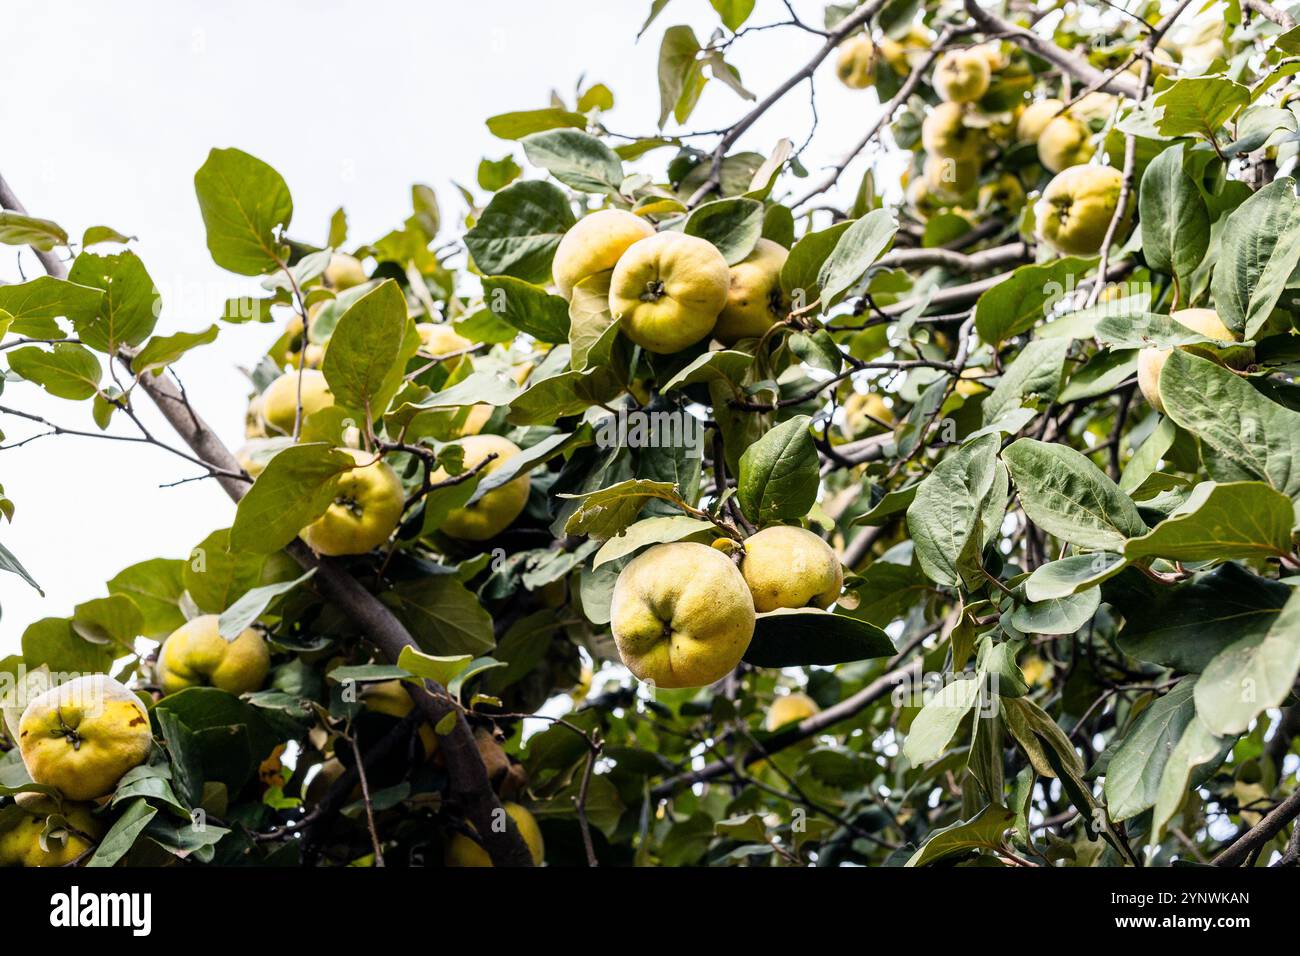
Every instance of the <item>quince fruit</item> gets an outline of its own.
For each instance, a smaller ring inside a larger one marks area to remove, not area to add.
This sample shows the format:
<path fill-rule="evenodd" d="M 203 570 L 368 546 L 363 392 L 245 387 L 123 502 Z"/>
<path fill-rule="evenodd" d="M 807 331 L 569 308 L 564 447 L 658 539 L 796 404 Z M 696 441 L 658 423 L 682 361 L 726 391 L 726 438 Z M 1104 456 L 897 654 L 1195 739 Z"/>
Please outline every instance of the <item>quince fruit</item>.
<path fill-rule="evenodd" d="M 1063 100 L 1048 98 L 1036 101 L 1026 107 L 1020 115 L 1017 122 L 1017 138 L 1022 141 L 1037 143 L 1044 129 L 1052 119 L 1056 118 L 1064 106 Z"/>
<path fill-rule="evenodd" d="M 730 269 L 730 287 L 726 303 L 713 330 L 713 337 L 727 346 L 746 338 L 759 338 L 775 323 L 784 319 L 789 311 L 790 303 L 781 286 L 781 270 L 788 256 L 788 249 L 771 240 L 760 238 L 751 253 Z"/>
<path fill-rule="evenodd" d="M 157 669 L 159 681 L 164 695 L 170 695 L 193 686 L 213 686 L 236 696 L 262 688 L 270 666 L 270 652 L 265 640 L 259 632 L 251 628 L 243 630 L 234 640 L 227 640 L 219 632 L 219 616 L 205 615 L 191 620 L 173 632 L 164 642 L 159 652 Z"/>
<path fill-rule="evenodd" d="M 801 721 L 819 712 L 820 708 L 807 694 L 795 692 L 775 698 L 767 711 L 764 726 L 768 732 L 774 732 L 787 725 Z"/>
<path fill-rule="evenodd" d="M 483 541 L 493 538 L 511 524 L 523 511 L 527 503 L 530 490 L 530 479 L 526 474 L 488 492 L 476 501 L 451 511 L 444 520 L 438 530 L 453 538 L 472 541 Z M 521 452 L 520 448 L 501 435 L 470 435 L 456 441 L 464 449 L 463 464 L 466 469 L 472 469 L 490 455 L 497 456 L 479 472 L 483 479 Z M 443 481 L 450 477 L 441 467 L 431 477 L 432 483 Z"/>
<path fill-rule="evenodd" d="M 745 555 L 739 568 L 752 597 L 754 609 L 761 613 L 784 608 L 829 607 L 839 596 L 843 583 L 843 570 L 834 550 L 819 536 L 804 528 L 792 526 L 771 526 L 747 538 L 744 543 Z"/>
<path fill-rule="evenodd" d="M 922 123 L 921 136 L 924 149 L 932 157 L 960 160 L 973 160 L 979 157 L 983 138 L 980 130 L 963 122 L 965 109 L 962 104 L 954 102 L 944 102 L 933 108 Z"/>
<path fill-rule="evenodd" d="M 876 48 L 867 34 L 859 33 L 844 41 L 840 46 L 836 66 L 836 74 L 843 84 L 852 89 L 862 89 L 872 86 L 875 76 Z"/>
<path fill-rule="evenodd" d="M 53 687 L 31 700 L 20 719 L 18 747 L 28 774 L 35 783 L 56 787 L 70 801 L 91 801 L 112 793 L 123 774 L 146 761 L 152 746 L 150 723 L 145 706 L 130 689 L 105 674 L 84 675 Z"/>
<path fill-rule="evenodd" d="M 324 277 L 326 284 L 337 291 L 341 291 L 358 286 L 368 281 L 363 265 L 357 258 L 346 254 L 336 253 L 331 255 L 329 263 L 324 271 Z"/>
<path fill-rule="evenodd" d="M 455 833 L 450 840 L 445 851 L 445 865 L 453 867 L 489 867 L 493 865 L 486 851 L 472 838 L 462 833 Z M 514 822 L 530 852 L 535 866 L 542 865 L 544 858 L 544 842 L 539 826 L 531 813 L 518 803 L 508 802 L 503 805 L 505 811 Z"/>
<path fill-rule="evenodd" d="M 371 452 L 341 447 L 358 465 L 341 475 L 334 499 L 325 513 L 301 531 L 300 536 L 316 553 L 333 556 L 365 553 L 386 542 L 398 525 L 404 509 L 405 497 L 400 480 L 392 467 Z"/>
<path fill-rule="evenodd" d="M 595 212 L 581 219 L 565 233 L 557 247 L 552 266 L 552 272 L 559 294 L 566 298 L 571 296 L 574 286 L 588 277 L 613 269 L 626 250 L 632 245 L 655 234 L 653 225 L 641 217 L 623 210 L 608 209 Z"/>
<path fill-rule="evenodd" d="M 1159 389 L 1161 373 L 1172 349 L 1143 348 L 1138 355 L 1138 379 L 1139 389 L 1152 407 L 1162 413 L 1166 411 Z M 1221 343 L 1239 342 L 1239 335 L 1228 329 L 1213 309 L 1195 308 L 1172 312 L 1170 317 L 1190 330 Z M 1205 345 L 1187 345 L 1184 349 L 1230 367 L 1244 367 L 1254 361 L 1253 349 L 1246 347 L 1219 349 Z"/>
<path fill-rule="evenodd" d="M 1090 256 L 1098 253 L 1117 207 L 1123 180 L 1121 172 L 1113 167 L 1080 165 L 1065 169 L 1054 177 L 1045 189 L 1034 210 L 1038 238 L 1065 255 Z M 1128 229 L 1123 222 L 1115 237 L 1115 241 L 1122 240 Z M 1131 195 L 1128 203 L 1130 210 L 1133 204 Z"/>
<path fill-rule="evenodd" d="M 1074 115 L 1068 112 L 1050 119 L 1042 129 L 1037 139 L 1037 150 L 1040 163 L 1050 172 L 1059 173 L 1068 168 L 1086 163 L 1091 157 L 1094 151 L 1088 126 Z"/>
<path fill-rule="evenodd" d="M 302 416 L 304 420 L 310 415 L 334 404 L 334 398 L 323 373 L 315 369 L 307 368 L 300 373 L 296 370 L 288 372 L 273 381 L 262 394 L 260 406 L 262 418 L 270 432 L 286 435 L 293 433 L 298 403 L 300 374 L 301 383 Z"/>
<path fill-rule="evenodd" d="M 991 73 L 988 55 L 979 49 L 949 50 L 941 57 L 934 70 L 932 83 L 940 98 L 946 101 L 961 103 L 978 101 L 990 86 Z"/>
<path fill-rule="evenodd" d="M 60 867 L 68 865 L 93 848 L 103 833 L 103 826 L 93 815 L 91 805 L 66 803 L 60 808 L 55 801 L 43 797 L 39 800 L 23 803 L 23 812 L 14 814 L 10 828 L 0 830 L 0 867 Z M 48 836 L 45 847 L 41 846 L 41 836 L 46 830 L 49 816 L 60 815 L 67 825 L 55 828 Z"/>
<path fill-rule="evenodd" d="M 731 558 L 705 544 L 678 542 L 653 546 L 632 560 L 621 572 L 615 584 L 611 606 L 611 629 L 621 660 L 637 678 L 666 689 L 709 685 L 730 673 L 741 660 L 754 634 L 755 609 L 748 585 Z"/>
<path fill-rule="evenodd" d="M 609 296 L 611 313 L 630 340 L 648 351 L 661 354 L 677 352 L 702 340 L 713 330 L 719 314 L 726 304 L 730 288 L 730 269 L 719 250 L 704 239 L 672 231 L 659 233 L 633 243 L 619 260 L 613 272 Z"/>

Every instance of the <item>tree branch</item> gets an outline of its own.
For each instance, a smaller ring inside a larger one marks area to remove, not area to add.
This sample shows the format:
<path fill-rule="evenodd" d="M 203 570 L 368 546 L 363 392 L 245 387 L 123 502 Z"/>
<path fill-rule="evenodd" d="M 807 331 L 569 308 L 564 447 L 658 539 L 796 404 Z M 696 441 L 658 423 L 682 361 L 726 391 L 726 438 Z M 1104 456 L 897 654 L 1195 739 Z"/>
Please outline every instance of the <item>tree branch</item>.
<path fill-rule="evenodd" d="M 1290 822 L 1300 814 L 1300 790 L 1297 790 L 1253 827 L 1248 830 L 1217 855 L 1212 861 L 1215 866 L 1237 866 L 1272 839 Z"/>

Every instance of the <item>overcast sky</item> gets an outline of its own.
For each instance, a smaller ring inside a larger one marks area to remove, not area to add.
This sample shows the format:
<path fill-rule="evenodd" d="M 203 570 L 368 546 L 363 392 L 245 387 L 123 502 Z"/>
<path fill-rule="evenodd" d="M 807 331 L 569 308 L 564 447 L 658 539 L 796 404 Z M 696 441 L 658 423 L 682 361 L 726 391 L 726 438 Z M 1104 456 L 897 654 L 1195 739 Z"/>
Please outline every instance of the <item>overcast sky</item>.
<path fill-rule="evenodd" d="M 239 147 L 270 163 L 286 178 L 295 202 L 292 235 L 323 243 L 330 214 L 341 204 L 349 215 L 352 242 L 376 238 L 409 216 L 409 185 L 417 181 L 435 186 L 448 224 L 465 212 L 451 181 L 471 184 L 480 157 L 524 156 L 517 145 L 492 138 L 482 120 L 498 112 L 547 106 L 551 88 L 569 100 L 580 75 L 611 86 L 618 102 L 607 123 L 620 133 L 652 133 L 659 112 L 655 67 L 661 31 L 672 23 L 692 23 L 702 41 L 718 22 L 708 0 L 674 0 L 639 44 L 634 41 L 650 1 L 488 0 L 478 3 L 311 0 L 264 2 L 11 2 L 6 10 L 0 105 L 0 170 L 32 214 L 56 220 L 75 238 L 90 225 L 107 224 L 131 236 L 165 300 L 158 332 L 201 329 L 215 321 L 225 297 L 256 290 L 257 283 L 219 270 L 207 255 L 192 179 L 211 147 Z M 13 525 L 0 527 L 0 537 L 45 588 L 44 599 L 13 575 L 0 574 L 0 655 L 16 652 L 23 628 L 40 617 L 69 614 L 77 603 L 105 594 L 104 582 L 130 563 L 156 556 L 182 557 L 212 530 L 230 524 L 234 507 L 211 480 L 161 490 L 158 485 L 196 474 L 193 467 L 152 447 L 59 436 L 0 453 L 0 483 L 18 507 Z M 242 443 L 246 387 L 237 366 L 252 363 L 278 334 L 270 325 L 224 326 L 219 339 L 176 366 L 193 402 L 232 448 Z M 828 61 L 817 76 L 822 125 L 804 159 L 811 170 L 834 160 L 859 136 L 878 108 L 874 92 L 848 92 L 835 81 Z M 747 85 L 761 97 L 798 68 L 821 43 L 818 37 L 785 29 L 746 36 L 730 54 Z M 740 145 L 767 152 L 782 135 L 801 144 L 810 129 L 807 87 L 792 93 L 751 130 Z M 22 382 L 6 386 L 0 403 L 36 411 L 63 426 L 93 430 L 88 403 L 64 402 Z M 710 83 L 688 129 L 712 129 L 734 121 L 748 106 L 720 83 Z M 11 282 L 40 274 L 31 254 L 0 246 L 0 278 Z M 786 18 L 778 0 L 759 0 L 754 25 Z M 795 3 L 809 21 L 820 25 L 821 2 Z M 7 442 L 32 430 L 3 416 Z"/>

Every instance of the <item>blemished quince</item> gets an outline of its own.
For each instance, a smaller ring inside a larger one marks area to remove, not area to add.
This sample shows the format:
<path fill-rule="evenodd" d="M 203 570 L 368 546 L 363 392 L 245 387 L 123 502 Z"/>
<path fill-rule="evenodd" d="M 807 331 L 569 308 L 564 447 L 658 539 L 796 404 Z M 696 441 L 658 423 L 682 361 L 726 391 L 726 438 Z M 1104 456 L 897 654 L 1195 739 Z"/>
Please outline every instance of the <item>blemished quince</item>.
<path fill-rule="evenodd" d="M 623 210 L 607 209 L 595 212 L 581 219 L 565 233 L 557 247 L 552 265 L 552 273 L 558 291 L 564 298 L 570 298 L 574 287 L 582 280 L 614 268 L 625 251 L 634 243 L 654 235 L 654 226 L 643 218 Z"/>
<path fill-rule="evenodd" d="M 874 83 L 875 75 L 876 47 L 866 33 L 858 33 L 840 44 L 836 67 L 836 75 L 844 85 L 852 89 L 863 89 L 869 87 Z"/>
<path fill-rule="evenodd" d="M 1122 173 L 1112 166 L 1081 165 L 1067 168 L 1055 176 L 1045 189 L 1034 210 L 1038 238 L 1065 255 L 1090 256 L 1099 252 L 1118 204 L 1123 182 Z M 1116 242 L 1122 240 L 1128 231 L 1124 222 L 1114 237 Z M 1130 209 L 1133 203 L 1131 194 L 1128 203 Z"/>
<path fill-rule="evenodd" d="M 755 610 L 761 613 L 783 608 L 828 607 L 837 599 L 843 584 L 843 569 L 833 549 L 815 533 L 801 527 L 777 525 L 764 529 L 744 540 L 745 554 L 740 570 L 751 594 Z"/>
<path fill-rule="evenodd" d="M 47 690 L 30 701 L 19 721 L 19 750 L 32 782 L 54 787 L 70 800 L 90 802 L 113 792 L 124 773 L 145 762 L 152 746 L 150 723 L 144 704 L 130 689 L 106 675 L 95 674 L 78 677 Z"/>
<path fill-rule="evenodd" d="M 963 120 L 965 111 L 962 103 L 944 102 L 933 108 L 922 123 L 921 134 L 923 148 L 932 157 L 966 160 L 976 159 L 980 154 L 983 134 L 978 128 L 965 124 Z"/>
<path fill-rule="evenodd" d="M 730 269 L 730 287 L 727 300 L 713 330 L 713 337 L 727 346 L 744 339 L 761 337 L 773 324 L 784 319 L 789 311 L 790 303 L 781 286 L 781 270 L 788 257 L 788 250 L 778 243 L 761 237 L 750 254 Z"/>
<path fill-rule="evenodd" d="M 463 540 L 480 541 L 491 539 L 506 529 L 523 511 L 527 503 L 530 490 L 530 478 L 524 474 L 499 487 L 492 489 L 476 501 L 451 511 L 438 529 L 450 537 Z M 466 469 L 472 469 L 490 455 L 497 456 L 480 470 L 481 481 L 520 452 L 521 448 L 500 435 L 470 435 L 456 441 L 463 449 L 463 464 Z M 443 481 L 450 477 L 441 467 L 431 477 L 432 483 Z"/>
<path fill-rule="evenodd" d="M 1069 112 L 1057 116 L 1048 121 L 1037 138 L 1037 150 L 1040 163 L 1050 172 L 1059 173 L 1068 168 L 1086 163 L 1091 157 L 1094 151 L 1090 132 L 1086 124 Z"/>
<path fill-rule="evenodd" d="M 730 287 L 730 271 L 720 251 L 706 240 L 669 230 L 638 241 L 629 247 L 615 266 L 610 287 L 610 311 L 630 340 L 650 352 L 665 354 L 677 352 L 700 341 L 709 335 L 726 303 Z"/>
<path fill-rule="evenodd" d="M 334 499 L 325 513 L 301 531 L 300 536 L 316 553 L 331 556 L 363 554 L 386 542 L 398 525 L 404 508 L 405 498 L 401 482 L 393 468 L 372 452 L 349 448 L 338 449 L 351 456 L 357 466 L 341 474 Z"/>
<path fill-rule="evenodd" d="M 259 632 L 251 628 L 245 629 L 234 640 L 227 640 L 219 633 L 219 615 L 203 615 L 189 621 L 174 631 L 164 642 L 158 654 L 157 674 L 164 695 L 170 695 L 190 687 L 201 686 L 215 687 L 237 696 L 260 689 L 265 681 L 270 665 L 270 652 L 265 640 Z"/>
<path fill-rule="evenodd" d="M 23 805 L 25 812 L 16 816 L 11 827 L 0 832 L 0 867 L 60 867 L 68 865 L 93 848 L 103 833 L 103 825 L 93 816 L 92 807 L 84 804 L 64 803 L 60 809 L 53 800 L 43 799 Z M 48 817 L 55 814 L 62 816 L 68 826 L 51 833 L 44 849 L 41 845 L 41 835 L 46 831 Z"/>
<path fill-rule="evenodd" d="M 449 841 L 445 853 L 444 864 L 453 867 L 489 867 L 493 865 L 487 852 L 472 838 L 462 833 L 455 833 Z M 518 803 L 508 802 L 503 805 L 505 811 L 514 822 L 530 852 L 535 866 L 541 866 L 544 860 L 544 844 L 542 835 L 536 820 L 528 810 Z"/>
<path fill-rule="evenodd" d="M 1044 129 L 1061 111 L 1064 105 L 1063 101 L 1053 98 L 1048 98 L 1035 101 L 1027 106 L 1021 113 L 1017 122 L 1017 138 L 1025 142 L 1037 143 Z"/>
<path fill-rule="evenodd" d="M 963 160 L 931 156 L 925 161 L 923 172 L 923 178 L 930 193 L 938 200 L 949 204 L 956 203 L 974 190 L 978 182 L 980 168 L 978 160 Z"/>
<path fill-rule="evenodd" d="M 764 727 L 769 732 L 774 732 L 787 725 L 801 721 L 819 712 L 820 708 L 808 695 L 800 692 L 794 692 L 774 698 L 765 716 Z"/>
<path fill-rule="evenodd" d="M 888 36 L 884 37 L 879 45 L 880 55 L 897 75 L 906 76 L 918 61 L 924 57 L 933 44 L 933 37 L 928 30 L 917 24 L 912 24 L 901 38 L 895 39 Z"/>
<path fill-rule="evenodd" d="M 293 433 L 299 397 L 299 376 L 301 375 L 302 416 L 304 420 L 310 415 L 334 404 L 334 397 L 322 372 L 308 368 L 300 373 L 296 370 L 290 371 L 274 380 L 261 395 L 261 413 L 268 430 L 273 433 L 288 435 Z"/>
<path fill-rule="evenodd" d="M 329 286 L 337 291 L 341 291 L 358 286 L 368 281 L 363 265 L 355 256 L 339 253 L 331 255 L 329 263 L 324 272 L 324 279 Z"/>
<path fill-rule="evenodd" d="M 618 575 L 611 602 L 611 629 L 621 660 L 637 678 L 663 688 L 697 687 L 710 684 L 729 674 L 739 663 L 751 641 L 755 626 L 755 609 L 748 585 L 730 557 L 704 544 L 677 542 L 653 546 L 632 560 Z"/>
<path fill-rule="evenodd" d="M 934 70 L 932 83 L 940 98 L 946 101 L 962 103 L 978 101 L 985 93 L 990 85 L 991 73 L 988 56 L 978 49 L 950 50 L 941 57 Z"/>
<path fill-rule="evenodd" d="M 1153 408 L 1162 413 L 1166 411 L 1159 389 L 1161 373 L 1172 350 L 1151 347 L 1140 350 L 1138 358 L 1138 387 Z M 1226 326 L 1213 309 L 1194 308 L 1172 312 L 1170 317 L 1192 331 L 1220 343 L 1238 342 L 1240 337 Z M 1221 349 L 1210 346 L 1188 345 L 1185 349 L 1231 367 L 1244 367 L 1254 360 L 1253 350 L 1245 347 Z"/>

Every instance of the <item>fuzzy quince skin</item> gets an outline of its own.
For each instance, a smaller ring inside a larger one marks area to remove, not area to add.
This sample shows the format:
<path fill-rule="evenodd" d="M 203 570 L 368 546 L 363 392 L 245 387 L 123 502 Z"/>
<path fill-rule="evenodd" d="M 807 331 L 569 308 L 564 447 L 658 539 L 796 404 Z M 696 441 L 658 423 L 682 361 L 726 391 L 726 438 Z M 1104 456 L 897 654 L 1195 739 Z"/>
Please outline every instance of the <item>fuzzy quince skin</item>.
<path fill-rule="evenodd" d="M 819 712 L 820 708 L 808 695 L 800 692 L 795 692 L 775 698 L 767 711 L 764 726 L 768 732 L 774 732 L 789 724 L 801 721 Z"/>
<path fill-rule="evenodd" d="M 488 853 L 472 838 L 462 833 L 455 833 L 449 841 L 445 853 L 444 864 L 451 867 L 493 867 Z M 541 866 L 544 859 L 544 843 L 540 829 L 533 815 L 520 804 L 508 802 L 503 805 L 505 811 L 514 822 L 530 852 L 535 866 Z"/>
<path fill-rule="evenodd" d="M 934 70 L 932 83 L 940 98 L 946 101 L 961 103 L 978 101 L 985 93 L 990 85 L 991 74 L 988 55 L 977 49 L 963 50 L 950 50 L 941 57 Z"/>
<path fill-rule="evenodd" d="M 322 372 L 308 367 L 300 373 L 296 370 L 285 373 L 270 384 L 261 396 L 260 406 L 262 417 L 269 431 L 276 434 L 291 435 L 294 429 L 299 393 L 299 376 L 301 375 L 302 416 L 304 420 L 310 415 L 334 404 L 334 397 Z"/>
<path fill-rule="evenodd" d="M 526 474 L 488 492 L 475 502 L 451 511 L 438 529 L 450 537 L 462 540 L 481 541 L 489 540 L 506 529 L 523 511 L 527 503 L 530 490 L 530 479 Z M 463 464 L 466 469 L 472 469 L 490 455 L 497 455 L 479 473 L 485 478 L 522 450 L 512 442 L 501 436 L 489 434 L 468 436 L 456 441 L 463 449 Z M 443 470 L 439 468 L 430 478 L 435 483 L 451 477 Z"/>
<path fill-rule="evenodd" d="M 1067 113 L 1051 118 L 1042 129 L 1037 139 L 1037 150 L 1040 163 L 1050 172 L 1059 173 L 1070 167 L 1086 163 L 1091 157 L 1094 151 L 1088 127 L 1074 115 Z"/>
<path fill-rule="evenodd" d="M 864 33 L 858 33 L 840 45 L 836 66 L 836 75 L 844 85 L 852 89 L 862 89 L 870 87 L 874 83 L 875 72 L 876 48 L 869 36 Z"/>
<path fill-rule="evenodd" d="M 1139 389 L 1152 407 L 1162 413 L 1166 410 L 1160 394 L 1159 384 L 1162 371 L 1172 349 L 1144 348 L 1138 354 L 1138 381 Z M 1208 338 L 1225 343 L 1238 341 L 1240 337 L 1226 326 L 1213 309 L 1195 308 L 1172 312 L 1170 317 L 1187 328 Z M 1209 346 L 1186 346 L 1187 350 L 1232 367 L 1243 367 L 1254 361 L 1254 350 L 1246 347 L 1234 348 L 1218 351 Z"/>
<path fill-rule="evenodd" d="M 92 814 L 92 807 L 84 804 L 65 803 L 61 809 L 52 801 L 44 800 L 23 809 L 27 811 L 17 816 L 11 827 L 0 832 L 0 867 L 20 867 L 29 868 L 66 866 L 76 860 L 92 848 L 103 833 L 103 826 Z M 56 813 L 63 817 L 69 829 L 63 829 L 62 840 L 48 840 L 44 850 L 39 839 L 46 828 L 48 817 Z"/>
<path fill-rule="evenodd" d="M 982 134 L 980 130 L 964 123 L 965 110 L 962 104 L 954 102 L 944 102 L 934 107 L 928 114 L 922 124 L 921 135 L 923 148 L 932 157 L 960 160 L 972 160 L 978 158 L 982 143 Z"/>
<path fill-rule="evenodd" d="M 1072 166 L 1053 178 L 1044 191 L 1034 210 L 1038 238 L 1065 255 L 1090 256 L 1098 253 L 1116 210 L 1122 188 L 1123 177 L 1120 171 L 1108 166 Z M 1120 241 L 1126 236 L 1128 212 L 1114 238 Z M 1132 207 L 1131 195 L 1127 206 Z"/>
<path fill-rule="evenodd" d="M 629 339 L 646 350 L 660 354 L 675 353 L 700 341 L 709 335 L 727 301 L 730 288 L 730 271 L 719 249 L 703 239 L 671 231 L 656 234 L 631 245 L 619 260 L 613 272 L 609 296 L 611 313 Z"/>
<path fill-rule="evenodd" d="M 334 500 L 323 515 L 301 531 L 300 536 L 317 554 L 333 556 L 365 553 L 386 542 L 400 521 L 405 501 L 402 485 L 395 471 L 386 462 L 376 459 L 374 453 L 358 449 L 343 448 L 339 450 L 351 456 L 357 466 L 341 475 Z"/>
<path fill-rule="evenodd" d="M 324 272 L 324 279 L 329 286 L 337 291 L 341 291 L 358 286 L 368 281 L 363 265 L 356 257 L 346 254 L 336 253 L 330 256 L 330 261 Z"/>
<path fill-rule="evenodd" d="M 745 539 L 745 556 L 741 564 L 741 572 L 752 597 L 754 608 L 761 613 L 784 608 L 829 607 L 839 595 L 843 582 L 843 570 L 834 550 L 821 538 L 807 529 L 791 526 L 771 526 Z"/>
<path fill-rule="evenodd" d="M 611 629 L 622 661 L 637 678 L 666 689 L 709 685 L 732 671 L 742 658 L 752 638 L 755 625 L 755 610 L 748 586 L 732 560 L 720 551 L 699 543 L 681 542 L 653 546 L 635 558 L 622 570 L 616 582 L 611 603 Z"/>
<path fill-rule="evenodd" d="M 751 253 L 730 269 L 730 286 L 727 300 L 713 330 L 713 337 L 727 346 L 746 338 L 759 338 L 775 323 L 784 319 L 791 305 L 781 286 L 781 271 L 788 257 L 788 250 L 776 242 L 761 237 Z"/>
<path fill-rule="evenodd" d="M 193 686 L 212 686 L 237 696 L 260 689 L 270 668 L 270 654 L 265 639 L 253 628 L 245 629 L 233 641 L 228 641 L 219 633 L 219 616 L 205 615 L 191 620 L 176 630 L 164 641 L 158 656 L 158 676 L 164 695 L 169 695 Z"/>
<path fill-rule="evenodd" d="M 571 296 L 574 286 L 588 277 L 613 269 L 623 254 L 633 243 L 654 235 L 654 226 L 642 218 L 624 210 L 607 209 L 595 212 L 581 219 L 565 233 L 557 247 L 552 266 L 553 277 L 559 293 L 567 299 Z"/>
<path fill-rule="evenodd" d="M 143 703 L 131 690 L 104 674 L 81 676 L 52 688 L 32 699 L 19 720 L 19 750 L 28 773 L 34 782 L 54 787 L 70 800 L 91 801 L 112 793 L 123 774 L 146 761 L 152 745 L 150 722 Z"/>

